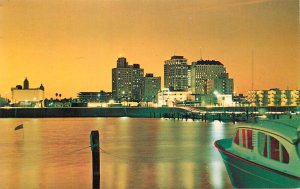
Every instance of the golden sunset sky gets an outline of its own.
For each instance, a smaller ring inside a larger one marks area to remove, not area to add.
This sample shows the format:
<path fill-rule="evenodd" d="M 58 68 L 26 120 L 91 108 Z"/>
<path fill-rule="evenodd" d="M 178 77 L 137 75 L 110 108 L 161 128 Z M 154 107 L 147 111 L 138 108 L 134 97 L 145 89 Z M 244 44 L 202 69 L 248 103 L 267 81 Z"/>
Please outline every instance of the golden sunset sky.
<path fill-rule="evenodd" d="M 0 0 L 0 93 L 2 97 L 11 95 L 10 89 L 18 84 L 22 84 L 25 77 L 30 81 L 30 87 L 38 87 L 43 82 L 47 99 L 54 97 L 56 92 L 61 93 L 63 98 L 76 97 L 79 91 L 111 91 L 111 69 L 116 66 L 117 57 L 125 56 L 130 64 L 139 63 L 146 73 L 152 73 L 163 78 L 163 62 L 175 54 L 185 56 L 189 63 L 201 59 L 212 59 L 221 61 L 225 66 L 230 77 L 234 79 L 236 93 L 245 93 L 251 89 L 251 55 L 253 50 L 254 74 L 254 89 L 268 89 L 277 87 L 283 89 L 300 89 L 299 32 L 299 0 L 293 0 L 126 0 Z"/>

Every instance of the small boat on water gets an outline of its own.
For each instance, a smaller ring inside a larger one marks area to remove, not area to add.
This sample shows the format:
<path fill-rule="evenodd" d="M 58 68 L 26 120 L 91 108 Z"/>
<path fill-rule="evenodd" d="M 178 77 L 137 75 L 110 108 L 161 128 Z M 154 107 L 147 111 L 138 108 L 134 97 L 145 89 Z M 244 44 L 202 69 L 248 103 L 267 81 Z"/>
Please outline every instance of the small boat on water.
<path fill-rule="evenodd" d="M 241 188 L 300 188 L 300 121 L 299 117 L 290 118 L 274 120 L 263 120 L 247 125 L 239 125 L 236 129 L 234 138 L 230 139 L 222 139 L 215 142 L 215 146 L 219 151 L 222 157 L 232 184 L 234 187 Z"/>

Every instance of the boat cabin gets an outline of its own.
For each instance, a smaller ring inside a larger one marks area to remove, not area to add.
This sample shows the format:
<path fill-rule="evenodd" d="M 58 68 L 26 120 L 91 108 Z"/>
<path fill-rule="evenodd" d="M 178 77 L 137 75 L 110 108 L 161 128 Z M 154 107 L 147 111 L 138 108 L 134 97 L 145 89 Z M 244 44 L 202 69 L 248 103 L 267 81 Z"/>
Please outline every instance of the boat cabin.
<path fill-rule="evenodd" d="M 237 127 L 235 135 L 233 139 L 231 149 L 228 150 L 242 158 L 255 162 L 260 165 L 262 165 L 280 171 L 290 174 L 300 176 L 300 172 L 298 168 L 300 167 L 300 120 L 288 119 L 284 120 L 264 120 L 248 125 L 242 125 Z"/>

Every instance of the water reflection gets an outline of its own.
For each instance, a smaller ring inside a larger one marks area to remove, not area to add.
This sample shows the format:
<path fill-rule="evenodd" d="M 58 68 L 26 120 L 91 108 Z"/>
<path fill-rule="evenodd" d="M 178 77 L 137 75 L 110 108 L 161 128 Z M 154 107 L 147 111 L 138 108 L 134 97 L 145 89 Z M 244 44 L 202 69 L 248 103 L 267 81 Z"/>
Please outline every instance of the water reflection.
<path fill-rule="evenodd" d="M 188 189 L 199 188 L 232 188 L 221 158 L 219 154 L 213 145 L 214 141 L 221 138 L 231 137 L 233 130 L 233 125 L 216 121 L 211 123 L 157 119 L 107 118 L 65 118 L 63 119 L 0 119 L 0 132 L 3 136 L 0 140 L 0 188 L 47 188 L 91 188 L 91 153 L 89 147 L 89 135 L 91 130 L 99 130 L 101 147 L 108 153 L 101 153 L 101 188 L 112 188 L 116 189 L 131 188 L 184 188 Z M 20 123 L 24 123 L 25 138 L 22 140 L 22 132 L 14 132 L 14 127 Z"/>

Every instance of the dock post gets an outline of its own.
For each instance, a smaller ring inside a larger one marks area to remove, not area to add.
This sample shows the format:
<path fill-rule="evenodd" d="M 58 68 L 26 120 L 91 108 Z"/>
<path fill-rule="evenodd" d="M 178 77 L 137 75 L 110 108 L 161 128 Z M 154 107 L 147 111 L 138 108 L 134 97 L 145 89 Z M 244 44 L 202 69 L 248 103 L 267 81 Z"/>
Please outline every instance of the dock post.
<path fill-rule="evenodd" d="M 92 130 L 90 136 L 90 143 L 92 154 L 92 174 L 93 176 L 92 189 L 100 189 L 100 149 L 99 138 L 99 134 L 98 130 Z"/>
<path fill-rule="evenodd" d="M 236 119 L 235 113 L 232 113 L 232 122 L 235 123 Z"/>

